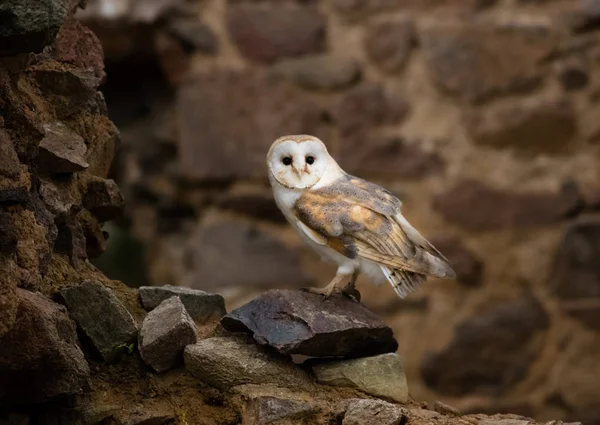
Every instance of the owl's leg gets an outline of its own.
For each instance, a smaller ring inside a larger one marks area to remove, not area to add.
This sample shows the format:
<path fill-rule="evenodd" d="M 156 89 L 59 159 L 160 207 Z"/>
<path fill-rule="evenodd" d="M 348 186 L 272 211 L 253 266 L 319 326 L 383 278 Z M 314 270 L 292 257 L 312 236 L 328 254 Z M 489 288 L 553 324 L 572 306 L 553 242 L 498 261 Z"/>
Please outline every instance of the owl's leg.
<path fill-rule="evenodd" d="M 355 285 L 358 277 L 360 273 L 360 272 L 357 268 L 353 273 L 351 278 L 347 285 L 346 285 L 342 291 L 342 293 L 343 293 L 357 302 L 360 302 L 360 293 L 356 289 Z"/>
<path fill-rule="evenodd" d="M 303 291 L 320 295 L 323 295 L 326 299 L 330 297 L 334 292 L 338 292 L 339 288 L 336 287 L 347 275 L 337 273 L 335 276 L 327 286 L 323 288 L 302 288 Z"/>

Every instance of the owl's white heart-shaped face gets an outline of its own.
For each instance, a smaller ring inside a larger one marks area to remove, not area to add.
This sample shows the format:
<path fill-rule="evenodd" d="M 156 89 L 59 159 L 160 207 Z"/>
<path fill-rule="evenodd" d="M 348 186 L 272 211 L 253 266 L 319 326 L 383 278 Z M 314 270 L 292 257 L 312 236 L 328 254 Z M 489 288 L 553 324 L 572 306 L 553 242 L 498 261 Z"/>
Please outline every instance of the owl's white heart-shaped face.
<path fill-rule="evenodd" d="M 276 140 L 271 147 L 267 155 L 267 162 L 269 171 L 278 183 L 290 189 L 305 189 L 310 188 L 319 182 L 326 170 L 330 159 L 330 156 L 325 146 L 318 138 L 311 136 L 285 136 Z"/>

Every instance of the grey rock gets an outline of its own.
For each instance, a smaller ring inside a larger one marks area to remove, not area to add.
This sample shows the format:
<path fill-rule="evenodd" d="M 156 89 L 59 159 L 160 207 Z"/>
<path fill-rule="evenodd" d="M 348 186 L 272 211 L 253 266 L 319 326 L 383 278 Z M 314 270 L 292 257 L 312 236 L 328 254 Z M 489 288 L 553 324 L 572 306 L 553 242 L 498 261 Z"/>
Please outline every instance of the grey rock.
<path fill-rule="evenodd" d="M 248 425 L 264 425 L 289 423 L 284 421 L 297 421 L 295 423 L 309 419 L 319 411 L 318 407 L 310 403 L 301 401 L 280 399 L 275 397 L 263 396 L 251 400 L 248 404 L 244 419 L 248 421 Z"/>
<path fill-rule="evenodd" d="M 80 284 L 66 287 L 61 290 L 60 294 L 70 314 L 82 330 L 89 338 L 104 360 L 108 362 L 115 360 L 119 352 L 119 346 L 135 341 L 138 331 L 136 324 L 131 315 L 110 289 L 97 282 L 91 281 L 86 281 Z"/>
<path fill-rule="evenodd" d="M 181 360 L 183 350 L 187 345 L 196 343 L 196 327 L 181 301 L 176 295 L 164 301 L 147 315 L 142 324 L 139 336 L 138 346 L 142 359 L 157 372 L 164 372 L 174 367 Z"/>
<path fill-rule="evenodd" d="M 406 414 L 406 410 L 393 404 L 378 400 L 356 399 L 350 402 L 341 425 L 400 425 Z"/>
<path fill-rule="evenodd" d="M 224 317 L 221 322 L 225 328 L 231 331 L 252 333 L 257 343 L 270 345 L 283 354 L 299 354 L 311 357 L 359 357 L 395 351 L 398 346 L 391 329 L 378 317 L 362 305 L 341 294 L 335 295 L 326 300 L 321 296 L 302 291 L 282 290 L 270 290 L 248 303 L 236 309 Z"/>
<path fill-rule="evenodd" d="M 119 217 L 123 215 L 125 204 L 124 199 L 117 185 L 113 180 L 96 177 L 91 177 L 87 184 L 86 192 L 82 202 L 84 206 L 101 221 L 105 222 Z"/>
<path fill-rule="evenodd" d="M 165 300 L 176 295 L 181 300 L 186 310 L 194 321 L 200 324 L 221 319 L 226 313 L 224 299 L 220 294 L 211 294 L 200 290 L 168 285 L 164 286 L 144 286 L 139 288 L 139 292 L 143 306 L 148 310 L 155 308 Z"/>
<path fill-rule="evenodd" d="M 437 412 L 444 415 L 449 416 L 459 416 L 461 415 L 459 411 L 455 408 L 439 401 L 435 401 L 434 404 L 433 409 Z"/>
<path fill-rule="evenodd" d="M 37 163 L 41 173 L 54 174 L 71 173 L 83 170 L 87 168 L 88 164 L 85 160 L 85 156 L 87 148 L 82 137 L 69 128 L 64 124 L 60 122 L 44 125 L 45 136 L 41 141 L 39 145 L 39 152 L 37 158 Z"/>
<path fill-rule="evenodd" d="M 310 381 L 307 375 L 286 359 L 270 354 L 264 349 L 254 344 L 248 344 L 234 338 L 224 337 L 215 337 L 199 341 L 193 345 L 188 345 L 184 351 L 184 360 L 186 369 L 194 376 L 212 386 L 222 390 L 227 390 L 235 386 L 247 384 L 265 384 L 272 383 L 282 386 L 298 387 Z"/>
<path fill-rule="evenodd" d="M 69 395 L 78 394 L 89 388 L 89 367 L 78 344 L 75 325 L 68 316 L 64 307 L 53 302 L 40 294 L 16 288 L 16 294 L 19 304 L 15 325 L 0 337 L 0 407 L 22 404 L 30 404 L 44 402 Z"/>
<path fill-rule="evenodd" d="M 360 69 L 357 62 L 353 59 L 330 55 L 316 55 L 282 61 L 273 67 L 273 72 L 283 76 L 303 88 L 317 90 L 333 90 L 345 88 L 358 81 L 360 74 Z"/>
<path fill-rule="evenodd" d="M 353 387 L 372 395 L 403 403 L 408 400 L 408 388 L 403 364 L 400 356 L 395 353 L 389 353 L 376 356 L 349 360 L 338 361 L 316 365 L 313 368 L 319 382 L 331 385 Z"/>
<path fill-rule="evenodd" d="M 53 41 L 61 25 L 67 17 L 68 11 L 64 1 L 60 0 L 3 0 L 0 4 L 0 15 L 2 19 L 2 25 L 0 25 L 0 56 L 8 56 L 20 53 L 39 52 L 47 45 Z"/>

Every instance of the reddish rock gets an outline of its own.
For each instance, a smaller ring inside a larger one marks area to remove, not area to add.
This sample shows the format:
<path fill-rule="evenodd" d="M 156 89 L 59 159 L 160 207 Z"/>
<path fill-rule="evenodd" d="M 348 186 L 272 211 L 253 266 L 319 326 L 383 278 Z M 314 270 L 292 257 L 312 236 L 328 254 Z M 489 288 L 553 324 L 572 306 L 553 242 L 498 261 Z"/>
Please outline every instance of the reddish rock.
<path fill-rule="evenodd" d="M 434 208 L 438 211 L 450 222 L 471 231 L 487 231 L 508 228 L 519 228 L 549 225 L 558 222 L 576 212 L 581 206 L 581 201 L 577 188 L 567 185 L 559 192 L 512 192 L 494 188 L 472 180 L 466 180 L 461 182 L 453 188 L 437 196 L 434 201 Z"/>
<path fill-rule="evenodd" d="M 271 290 L 248 303 L 232 311 L 221 320 L 222 325 L 230 331 L 251 333 L 256 341 L 262 345 L 268 344 L 283 354 L 299 354 L 311 357 L 342 357 L 351 358 L 368 356 L 396 351 L 398 346 L 391 329 L 376 316 L 360 304 L 341 294 L 336 295 L 327 300 L 320 296 L 302 291 L 280 290 Z"/>
<path fill-rule="evenodd" d="M 83 206 L 89 210 L 96 218 L 103 222 L 117 218 L 123 215 L 125 204 L 124 199 L 117 185 L 113 180 L 96 177 L 91 177 L 87 184 L 87 188 L 83 200 Z"/>
<path fill-rule="evenodd" d="M 570 102 L 562 98 L 555 99 L 527 98 L 523 100 L 516 100 L 482 109 L 475 109 L 465 114 L 465 123 L 467 131 L 476 143 L 497 148 L 510 147 L 523 152 L 536 153 L 558 153 L 567 151 L 577 132 L 577 122 L 575 112 Z"/>
<path fill-rule="evenodd" d="M 55 57 L 60 61 L 76 65 L 78 68 L 87 69 L 92 69 L 96 77 L 103 83 L 106 76 L 104 69 L 104 54 L 100 41 L 93 32 L 78 21 L 74 19 L 69 19 L 63 25 L 57 35 L 55 46 Z"/>
<path fill-rule="evenodd" d="M 61 122 L 56 122 L 45 126 L 45 136 L 41 141 L 39 145 L 39 152 L 36 161 L 41 172 L 48 174 L 56 174 L 71 173 L 84 170 L 88 167 L 85 157 L 87 148 L 82 137 Z"/>
<path fill-rule="evenodd" d="M 450 396 L 462 396 L 466 394 L 499 395 L 504 394 L 526 374 L 530 366 L 534 362 L 539 351 L 533 342 L 538 334 L 548 328 L 549 324 L 548 316 L 539 302 L 531 296 L 503 303 L 488 309 L 457 326 L 454 338 L 446 348 L 440 352 L 426 355 L 420 371 L 426 384 L 439 393 Z"/>
<path fill-rule="evenodd" d="M 386 178 L 413 179 L 420 179 L 443 169 L 444 163 L 437 154 L 423 151 L 419 146 L 418 141 L 409 142 L 401 138 L 371 135 L 365 135 L 364 138 L 352 137 L 347 137 L 343 139 L 342 145 L 338 148 L 336 157 L 341 166 L 349 173 L 359 175 L 381 176 Z"/>
<path fill-rule="evenodd" d="M 539 64 L 553 51 L 557 42 L 557 38 L 549 26 L 526 24 L 516 22 L 512 24 L 468 23 L 433 23 L 421 31 L 421 41 L 431 75 L 438 86 L 446 92 L 464 100 L 475 101 L 485 100 L 494 96 L 527 91 L 537 87 L 542 80 L 543 74 Z"/>
<path fill-rule="evenodd" d="M 416 43 L 416 35 L 413 21 L 407 18 L 394 21 L 383 21 L 372 24 L 368 27 L 365 38 L 365 49 L 368 56 L 375 64 L 385 71 L 392 73 L 396 73 L 402 71 L 407 63 L 413 48 Z"/>
<path fill-rule="evenodd" d="M 457 282 L 463 285 L 471 287 L 476 287 L 481 285 L 483 281 L 484 269 L 484 264 L 480 258 L 470 250 L 456 237 L 445 237 L 443 238 L 433 238 L 431 242 L 449 261 L 453 269 L 457 275 Z"/>
<path fill-rule="evenodd" d="M 250 59 L 267 62 L 283 57 L 296 56 L 324 51 L 325 47 L 325 34 L 326 20 L 316 7 L 309 5 L 283 4 L 274 4 L 267 6 L 256 4 L 240 4 L 228 7 L 227 16 L 227 24 L 230 36 L 242 55 Z"/>
<path fill-rule="evenodd" d="M 277 78 L 270 78 L 261 72 L 246 72 L 222 71 L 218 73 L 202 74 L 189 84 L 182 86 L 179 92 L 178 109 L 180 127 L 179 148 L 180 171 L 183 177 L 194 180 L 229 180 L 233 178 L 266 177 L 265 155 L 273 141 L 285 134 L 310 134 L 319 135 L 321 126 L 321 110 L 305 93 Z"/>
<path fill-rule="evenodd" d="M 555 295 L 561 299 L 563 310 L 568 314 L 592 329 L 600 330 L 600 264 L 597 259 L 600 258 L 600 220 L 589 219 L 577 222 L 569 226 L 556 252 L 552 271 L 549 275 L 550 279 L 549 285 Z"/>
<path fill-rule="evenodd" d="M 40 403 L 68 395 L 78 394 L 89 387 L 89 368 L 79 347 L 74 323 L 69 318 L 64 307 L 57 305 L 40 294 L 18 289 L 16 293 L 19 300 L 16 322 L 12 328 L 0 338 L 0 405 Z"/>
<path fill-rule="evenodd" d="M 90 104 L 96 102 L 96 92 L 100 84 L 100 80 L 92 69 L 84 70 L 70 65 L 62 64 L 51 60 L 47 60 L 32 66 L 27 69 L 27 74 L 31 76 L 40 89 L 45 98 L 49 103 L 57 118 L 61 120 L 66 119 L 88 108 Z"/>

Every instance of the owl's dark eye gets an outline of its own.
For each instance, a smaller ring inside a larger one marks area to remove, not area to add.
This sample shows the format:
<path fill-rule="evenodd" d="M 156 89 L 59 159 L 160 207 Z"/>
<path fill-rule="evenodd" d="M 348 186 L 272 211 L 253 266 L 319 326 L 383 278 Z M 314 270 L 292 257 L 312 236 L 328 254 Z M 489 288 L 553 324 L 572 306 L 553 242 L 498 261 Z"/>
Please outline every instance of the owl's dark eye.
<path fill-rule="evenodd" d="M 282 163 L 287 166 L 291 165 L 292 163 L 292 159 L 289 157 L 285 157 L 282 159 Z"/>
<path fill-rule="evenodd" d="M 310 165 L 314 163 L 314 159 L 315 160 L 313 156 L 307 156 L 306 159 L 306 163 Z"/>

